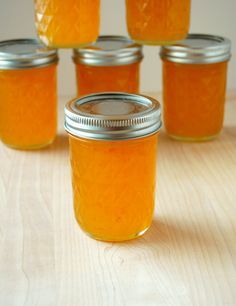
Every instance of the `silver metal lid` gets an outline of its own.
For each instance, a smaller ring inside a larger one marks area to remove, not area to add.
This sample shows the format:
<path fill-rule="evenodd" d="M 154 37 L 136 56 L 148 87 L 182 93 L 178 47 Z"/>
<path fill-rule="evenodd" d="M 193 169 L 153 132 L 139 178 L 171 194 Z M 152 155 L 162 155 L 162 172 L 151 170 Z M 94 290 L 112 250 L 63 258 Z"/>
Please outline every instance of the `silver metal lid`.
<path fill-rule="evenodd" d="M 184 64 L 203 64 L 223 62 L 229 60 L 231 56 L 231 43 L 229 39 L 223 37 L 211 35 L 203 34 L 189 34 L 186 40 L 177 42 L 173 45 L 165 46 L 161 48 L 160 55 L 163 60 Z"/>
<path fill-rule="evenodd" d="M 75 136 L 89 139 L 112 140 L 119 140 L 143 137 L 156 132 L 161 128 L 161 111 L 160 104 L 155 99 L 144 96 L 132 94 L 113 92 L 86 96 L 79 99 L 75 99 L 65 105 L 65 128 L 67 132 Z"/>
<path fill-rule="evenodd" d="M 97 41 L 93 44 L 87 47 L 79 49 L 74 49 L 74 54 L 73 58 L 75 63 L 80 63 L 93 66 L 114 66 L 130 64 L 140 61 L 143 58 L 142 47 L 131 40 L 125 37 L 121 36 L 100 36 Z"/>
<path fill-rule="evenodd" d="M 17 39 L 15 40 L 9 40 L 0 42 L 0 69 L 6 70 L 15 69 L 25 69 L 37 67 L 47 66 L 58 61 L 57 51 L 53 49 L 48 49 L 43 45 L 36 39 Z"/>

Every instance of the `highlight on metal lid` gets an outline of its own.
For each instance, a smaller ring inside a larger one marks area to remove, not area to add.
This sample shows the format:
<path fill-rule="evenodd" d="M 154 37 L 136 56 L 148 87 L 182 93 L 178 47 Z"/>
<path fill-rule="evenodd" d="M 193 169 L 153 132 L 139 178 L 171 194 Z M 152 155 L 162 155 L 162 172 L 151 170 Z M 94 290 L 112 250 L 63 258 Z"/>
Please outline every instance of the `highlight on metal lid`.
<path fill-rule="evenodd" d="M 135 43 L 127 37 L 119 36 L 100 36 L 97 41 L 93 44 L 89 46 L 79 49 L 74 49 L 74 53 L 73 58 L 75 63 L 80 63 L 89 65 L 94 66 L 114 66 L 130 64 L 140 61 L 143 57 L 142 46 Z"/>
<path fill-rule="evenodd" d="M 95 94 L 72 100 L 65 107 L 65 128 L 67 132 L 75 136 L 89 139 L 112 140 L 118 140 L 143 137 L 156 132 L 160 130 L 161 126 L 161 108 L 159 102 L 152 98 L 140 95 L 114 92 Z"/>
<path fill-rule="evenodd" d="M 175 44 L 162 47 L 160 53 L 160 57 L 165 60 L 178 63 L 189 64 L 202 64 L 223 62 L 229 60 L 231 56 L 231 44 L 230 40 L 224 37 L 205 34 L 189 34 L 185 40 L 176 42 Z"/>
<path fill-rule="evenodd" d="M 4 70 L 19 69 L 25 69 L 37 67 L 47 66 L 58 62 L 58 57 L 56 49 L 49 49 L 44 46 L 36 39 L 16 39 L 14 40 L 0 41 L 0 69 Z"/>

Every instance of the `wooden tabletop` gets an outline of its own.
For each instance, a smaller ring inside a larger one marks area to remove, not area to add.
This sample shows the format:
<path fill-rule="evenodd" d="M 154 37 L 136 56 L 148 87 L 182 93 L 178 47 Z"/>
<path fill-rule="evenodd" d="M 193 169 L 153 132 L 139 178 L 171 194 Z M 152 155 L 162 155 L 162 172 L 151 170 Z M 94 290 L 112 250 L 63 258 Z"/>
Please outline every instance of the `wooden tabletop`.
<path fill-rule="evenodd" d="M 226 106 L 226 117 L 224 130 L 217 140 L 204 143 L 181 143 L 170 140 L 163 131 L 160 137 L 158 168 L 158 182 L 155 217 L 151 228 L 142 238 L 124 243 L 105 243 L 92 240 L 82 232 L 74 219 L 72 205 L 72 195 L 68 154 L 68 141 L 61 124 L 58 137 L 53 145 L 47 149 L 28 152 L 12 150 L 1 144 L 0 149 L 0 306 L 156 306 L 236 306 L 236 95 L 230 93 Z M 60 102 L 60 110 L 67 99 L 63 98 Z M 64 121 L 60 112 L 60 122 Z"/>

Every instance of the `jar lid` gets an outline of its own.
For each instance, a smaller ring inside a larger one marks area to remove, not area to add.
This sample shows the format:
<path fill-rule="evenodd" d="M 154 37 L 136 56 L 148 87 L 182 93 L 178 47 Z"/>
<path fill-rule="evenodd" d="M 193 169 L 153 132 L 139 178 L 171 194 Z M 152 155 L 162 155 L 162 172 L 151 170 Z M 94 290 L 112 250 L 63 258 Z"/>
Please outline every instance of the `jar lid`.
<path fill-rule="evenodd" d="M 9 40 L 0 42 L 0 69 L 8 70 L 13 69 L 25 69 L 37 67 L 47 66 L 58 61 L 57 51 L 53 49 L 48 49 L 43 45 L 36 39 L 17 39 L 15 40 Z"/>
<path fill-rule="evenodd" d="M 162 59 L 173 62 L 177 63 L 190 64 L 203 64 L 223 62 L 229 60 L 231 55 L 231 43 L 229 39 L 223 37 L 211 35 L 203 34 L 189 34 L 185 40 L 176 42 L 174 45 L 165 46 L 161 48 L 160 55 Z"/>
<path fill-rule="evenodd" d="M 119 140 L 143 137 L 156 132 L 161 128 L 161 110 L 159 102 L 152 98 L 144 96 L 132 94 L 113 92 L 109 93 L 104 93 L 85 96 L 81 98 L 73 100 L 66 105 L 65 110 L 65 128 L 67 132 L 75 136 L 89 139 L 112 140 Z"/>
<path fill-rule="evenodd" d="M 139 61 L 143 58 L 142 47 L 131 40 L 125 37 L 121 36 L 100 36 L 97 41 L 93 44 L 84 48 L 78 49 L 74 49 L 74 54 L 73 58 L 75 63 L 80 63 L 93 66 L 113 66 L 131 64 Z"/>

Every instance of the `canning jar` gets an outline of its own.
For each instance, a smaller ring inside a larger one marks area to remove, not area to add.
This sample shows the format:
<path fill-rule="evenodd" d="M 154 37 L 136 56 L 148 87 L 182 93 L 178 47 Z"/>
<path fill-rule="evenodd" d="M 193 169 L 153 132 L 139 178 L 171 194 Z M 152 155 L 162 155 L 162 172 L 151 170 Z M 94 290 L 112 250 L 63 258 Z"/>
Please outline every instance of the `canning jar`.
<path fill-rule="evenodd" d="M 49 47 L 58 48 L 74 48 L 86 45 L 96 41 L 99 32 L 100 16 L 100 0 L 68 0 L 64 1 L 60 0 L 35 0 L 35 22 L 39 38 L 43 43 Z"/>
<path fill-rule="evenodd" d="M 220 133 L 223 124 L 227 70 L 227 63 L 230 58 L 230 42 L 228 39 L 218 36 L 198 34 L 190 34 L 186 40 L 179 42 L 175 45 L 162 47 L 160 55 L 163 60 L 164 121 L 166 130 L 171 137 L 179 140 L 194 141 L 200 141 L 209 140 L 215 137 Z"/>
<path fill-rule="evenodd" d="M 180 40 L 186 38 L 189 30 L 190 22 L 190 18 L 191 0 L 126 0 L 126 15 L 128 31 L 132 39 L 138 43 L 150 45 L 159 45 L 171 43 L 174 41 Z"/>
<path fill-rule="evenodd" d="M 65 128 L 69 135 L 71 165 L 75 216 L 82 229 L 93 238 L 106 241 L 122 241 L 132 239 L 141 235 L 149 228 L 153 215 L 155 197 L 157 142 L 157 137 L 161 124 L 159 103 L 153 99 L 143 96 L 120 93 L 103 93 L 84 97 L 69 102 L 65 109 Z"/>
<path fill-rule="evenodd" d="M 11 147 L 21 149 L 34 149 L 43 147 L 53 142 L 56 134 L 57 116 L 56 70 L 58 59 L 56 50 L 48 50 L 36 40 L 32 39 L 20 39 L 0 42 L 0 137 L 2 142 Z"/>
<path fill-rule="evenodd" d="M 120 36 L 100 36 L 96 43 L 88 47 L 80 49 L 75 49 L 73 58 L 76 65 L 77 89 L 78 96 L 100 92 L 115 91 L 133 93 L 139 93 L 139 87 L 140 63 L 143 57 L 142 48 L 141 46 L 136 44 L 128 38 Z"/>

